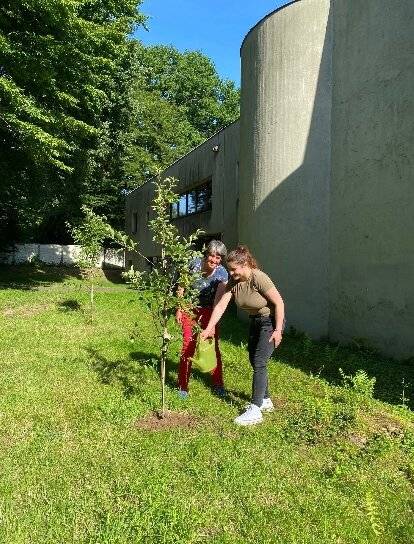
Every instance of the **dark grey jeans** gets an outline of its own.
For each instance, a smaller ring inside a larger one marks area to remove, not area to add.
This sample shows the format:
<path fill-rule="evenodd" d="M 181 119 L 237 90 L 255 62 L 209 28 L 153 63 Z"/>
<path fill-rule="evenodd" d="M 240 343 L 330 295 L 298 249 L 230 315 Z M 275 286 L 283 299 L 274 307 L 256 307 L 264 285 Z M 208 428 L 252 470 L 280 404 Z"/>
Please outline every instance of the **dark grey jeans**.
<path fill-rule="evenodd" d="M 269 397 L 267 364 L 274 350 L 274 342 L 268 342 L 274 330 L 275 323 L 273 317 L 257 316 L 250 316 L 250 321 L 249 338 L 248 345 L 249 359 L 253 369 L 252 399 L 252 403 L 260 407 L 264 398 Z"/>

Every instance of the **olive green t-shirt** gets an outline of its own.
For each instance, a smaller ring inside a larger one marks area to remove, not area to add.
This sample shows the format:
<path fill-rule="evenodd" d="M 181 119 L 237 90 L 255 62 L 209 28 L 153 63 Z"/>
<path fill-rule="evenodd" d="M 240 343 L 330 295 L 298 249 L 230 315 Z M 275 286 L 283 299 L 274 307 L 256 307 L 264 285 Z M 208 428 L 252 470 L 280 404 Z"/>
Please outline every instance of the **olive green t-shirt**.
<path fill-rule="evenodd" d="M 237 306 L 248 312 L 249 316 L 259 314 L 265 316 L 274 315 L 275 311 L 274 305 L 268 301 L 264 295 L 266 292 L 275 287 L 273 282 L 265 273 L 258 269 L 253 269 L 249 280 L 245 281 L 237 281 L 230 279 L 226 286 L 226 292 L 232 291 Z"/>

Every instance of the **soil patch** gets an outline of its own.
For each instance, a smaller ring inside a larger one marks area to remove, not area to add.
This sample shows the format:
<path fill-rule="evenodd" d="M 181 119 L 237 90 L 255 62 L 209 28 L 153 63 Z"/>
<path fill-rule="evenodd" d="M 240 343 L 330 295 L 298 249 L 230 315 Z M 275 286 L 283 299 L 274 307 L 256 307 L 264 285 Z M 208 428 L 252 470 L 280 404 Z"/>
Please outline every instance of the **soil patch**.
<path fill-rule="evenodd" d="M 31 317 L 35 315 L 39 314 L 51 308 L 52 304 L 41 304 L 39 305 L 35 305 L 15 307 L 8 308 L 4 309 L 2 313 L 4 317 L 10 317 L 8 318 L 19 317 Z"/>
<path fill-rule="evenodd" d="M 188 429 L 192 429 L 198 427 L 199 423 L 198 418 L 194 415 L 183 412 L 166 411 L 164 417 L 161 417 L 160 413 L 154 412 L 136 421 L 134 425 L 137 429 L 152 431 L 159 431 L 177 428 Z"/>
<path fill-rule="evenodd" d="M 397 420 L 391 416 L 385 413 L 381 412 L 376 412 L 375 414 L 367 416 L 365 418 L 369 426 L 370 430 L 375 433 L 384 434 L 390 437 L 400 437 L 404 434 L 404 430 L 402 424 Z"/>

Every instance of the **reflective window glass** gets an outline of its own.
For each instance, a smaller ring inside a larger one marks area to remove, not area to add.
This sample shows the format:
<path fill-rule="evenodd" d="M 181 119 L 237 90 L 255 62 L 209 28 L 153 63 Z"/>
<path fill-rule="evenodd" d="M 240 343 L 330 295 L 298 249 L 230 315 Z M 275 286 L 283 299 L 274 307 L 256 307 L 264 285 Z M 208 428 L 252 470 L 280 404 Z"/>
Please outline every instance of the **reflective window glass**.
<path fill-rule="evenodd" d="M 181 216 L 185 216 L 187 213 L 187 205 L 186 207 L 187 199 L 187 195 L 185 194 L 183 195 L 181 195 L 179 200 L 178 203 L 178 215 Z"/>
<path fill-rule="evenodd" d="M 197 189 L 197 211 L 203 211 L 211 209 L 211 197 L 212 193 L 211 188 L 211 182 L 205 184 Z"/>
<path fill-rule="evenodd" d="M 196 212 L 196 191 L 192 191 L 188 193 L 187 198 L 187 214 L 192 214 Z"/>

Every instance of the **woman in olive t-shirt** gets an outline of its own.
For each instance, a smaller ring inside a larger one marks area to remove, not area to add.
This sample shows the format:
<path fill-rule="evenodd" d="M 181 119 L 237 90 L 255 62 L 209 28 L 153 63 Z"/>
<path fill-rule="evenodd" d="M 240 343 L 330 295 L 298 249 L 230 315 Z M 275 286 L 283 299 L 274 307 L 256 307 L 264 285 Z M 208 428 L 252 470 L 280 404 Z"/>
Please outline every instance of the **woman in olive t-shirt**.
<path fill-rule="evenodd" d="M 246 411 L 235 419 L 235 423 L 241 425 L 251 425 L 259 423 L 263 420 L 262 411 L 273 411 L 273 404 L 269 396 L 267 364 L 274 350 L 281 343 L 284 323 L 284 304 L 282 298 L 271 280 L 265 273 L 258 269 L 256 261 L 246 246 L 238 246 L 235 250 L 231 251 L 227 257 L 228 269 L 231 278 L 228 283 L 224 294 L 216 306 L 206 328 L 201 334 L 204 339 L 214 335 L 214 327 L 220 319 L 232 297 L 240 308 L 248 312 L 250 318 L 249 339 L 248 343 L 249 359 L 253 369 L 252 400 Z"/>

